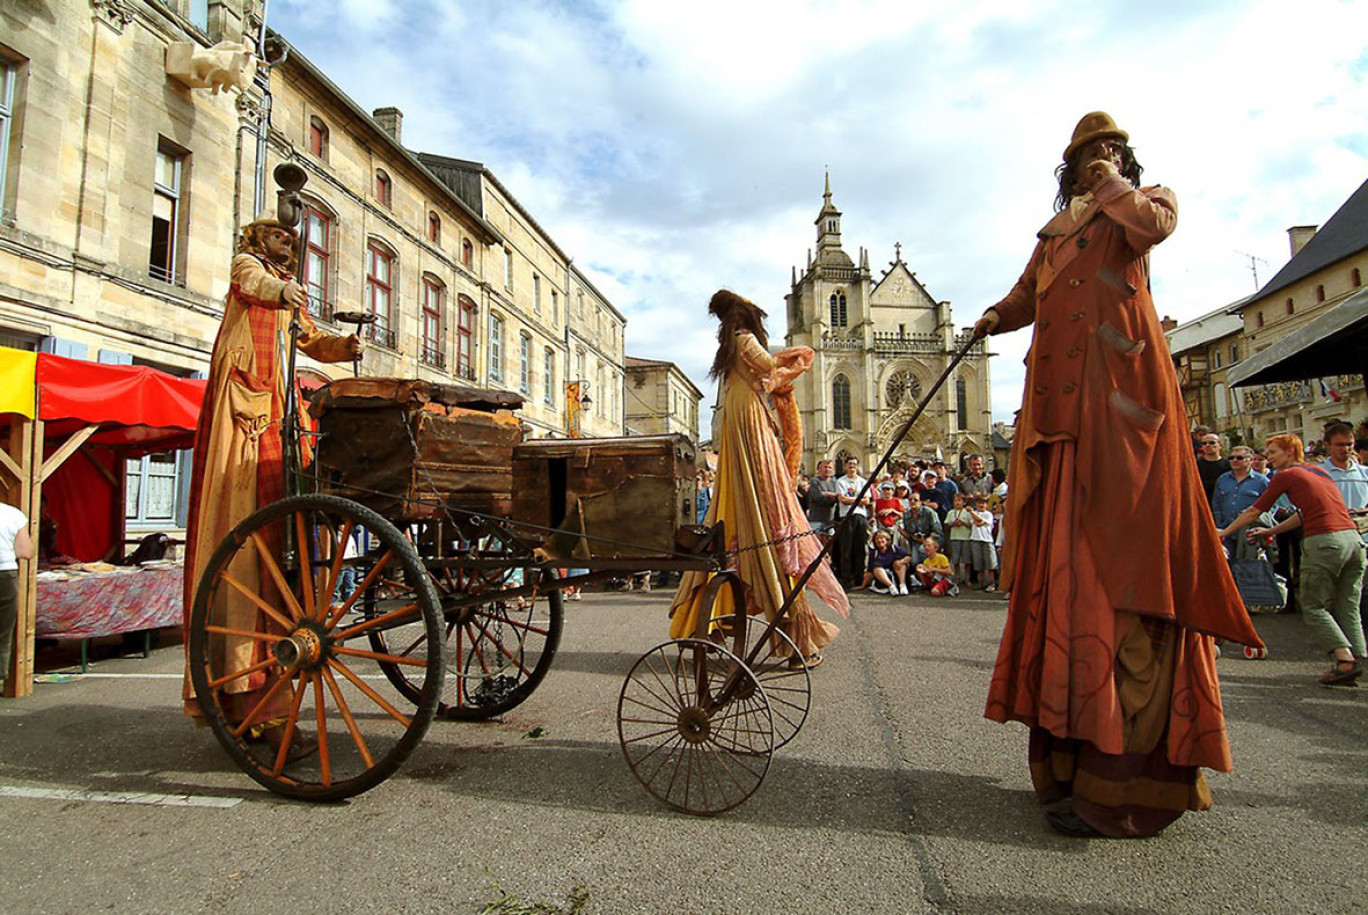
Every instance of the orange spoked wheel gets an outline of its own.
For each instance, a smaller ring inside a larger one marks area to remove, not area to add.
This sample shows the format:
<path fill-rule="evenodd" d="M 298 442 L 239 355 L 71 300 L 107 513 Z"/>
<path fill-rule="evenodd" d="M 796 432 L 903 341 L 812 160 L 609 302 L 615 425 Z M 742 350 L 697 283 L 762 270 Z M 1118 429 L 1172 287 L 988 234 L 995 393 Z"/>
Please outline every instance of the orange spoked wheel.
<path fill-rule="evenodd" d="M 508 592 L 526 589 L 540 573 L 534 569 L 488 567 L 477 570 L 458 561 L 431 568 L 443 609 L 447 668 L 437 715 L 454 720 L 483 720 L 503 714 L 523 703 L 545 678 L 557 651 L 563 626 L 563 602 L 558 589 L 509 596 Z M 375 651 L 403 658 L 426 658 L 428 651 L 427 637 L 420 620 L 404 626 L 375 632 L 371 638 Z M 413 666 L 386 662 L 381 666 L 397 690 L 416 703 L 421 694 Z M 491 538 L 478 549 L 479 558 L 488 561 L 511 555 L 512 548 Z"/>
<path fill-rule="evenodd" d="M 774 747 L 774 726 L 765 690 L 740 658 L 711 641 L 683 638 L 659 645 L 638 659 L 623 685 L 618 704 L 619 739 L 628 766 L 649 793 L 675 809 L 694 815 L 715 815 L 743 803 L 758 788 L 768 770 Z"/>
<path fill-rule="evenodd" d="M 249 516 L 217 547 L 197 587 L 189 632 L 189 669 L 200 708 L 221 744 L 248 775 L 271 790 L 287 796 L 318 800 L 339 800 L 368 790 L 392 774 L 421 740 L 436 711 L 443 687 L 443 626 L 437 592 L 413 544 L 382 516 L 350 500 L 322 494 L 284 498 Z M 372 649 L 371 634 L 416 626 L 423 631 L 428 650 L 422 658 L 401 657 Z M 411 701 L 394 689 L 379 665 L 405 665 L 416 697 Z M 363 599 L 381 593 L 366 610 Z"/>

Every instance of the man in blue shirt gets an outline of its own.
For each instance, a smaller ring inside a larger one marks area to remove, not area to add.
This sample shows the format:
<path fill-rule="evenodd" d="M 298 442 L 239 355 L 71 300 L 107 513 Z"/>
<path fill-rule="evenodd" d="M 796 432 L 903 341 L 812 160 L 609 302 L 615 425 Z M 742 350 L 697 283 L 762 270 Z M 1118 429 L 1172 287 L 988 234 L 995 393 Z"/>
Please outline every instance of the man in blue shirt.
<path fill-rule="evenodd" d="M 1328 458 L 1319 465 L 1336 484 L 1352 516 L 1368 507 L 1368 469 L 1354 460 L 1354 441 L 1353 430 L 1347 423 L 1337 422 L 1328 426 L 1325 431 L 1325 439 L 1329 454 Z"/>
<path fill-rule="evenodd" d="M 1253 504 L 1268 486 L 1267 476 L 1251 471 L 1253 450 L 1246 446 L 1238 446 L 1232 450 L 1229 459 L 1231 469 L 1215 480 L 1211 504 L 1217 529 L 1226 527 L 1246 508 Z M 1233 559 L 1244 558 L 1249 549 L 1244 537 L 1238 531 L 1224 541 Z"/>

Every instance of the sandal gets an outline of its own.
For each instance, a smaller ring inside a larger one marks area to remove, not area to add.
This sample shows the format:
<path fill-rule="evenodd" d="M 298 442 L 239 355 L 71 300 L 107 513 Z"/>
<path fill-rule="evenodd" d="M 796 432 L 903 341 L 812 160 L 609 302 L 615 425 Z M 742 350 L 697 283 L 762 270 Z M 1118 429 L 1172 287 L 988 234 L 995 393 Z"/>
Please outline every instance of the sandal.
<path fill-rule="evenodd" d="M 1357 660 L 1336 660 L 1335 665 L 1320 676 L 1318 682 L 1322 685 L 1350 685 L 1355 683 L 1364 671 Z"/>

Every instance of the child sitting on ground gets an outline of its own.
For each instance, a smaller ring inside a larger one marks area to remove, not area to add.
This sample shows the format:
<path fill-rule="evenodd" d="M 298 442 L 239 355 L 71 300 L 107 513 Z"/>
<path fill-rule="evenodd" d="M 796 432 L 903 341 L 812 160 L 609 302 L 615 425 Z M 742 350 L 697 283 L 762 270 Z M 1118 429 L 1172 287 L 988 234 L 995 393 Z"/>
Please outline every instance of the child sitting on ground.
<path fill-rule="evenodd" d="M 915 571 L 920 581 L 932 596 L 958 595 L 958 589 L 954 583 L 953 572 L 948 557 L 940 551 L 940 540 L 934 535 L 929 535 L 924 538 L 922 545 L 925 552 L 925 559 L 916 566 Z"/>
<path fill-rule="evenodd" d="M 911 554 L 901 546 L 893 543 L 887 530 L 877 530 L 873 537 L 873 544 L 870 548 L 867 569 L 863 581 L 855 590 L 862 590 L 870 586 L 871 581 L 877 582 L 872 589 L 876 593 L 899 595 L 907 595 L 906 577 L 907 569 L 911 562 Z"/>

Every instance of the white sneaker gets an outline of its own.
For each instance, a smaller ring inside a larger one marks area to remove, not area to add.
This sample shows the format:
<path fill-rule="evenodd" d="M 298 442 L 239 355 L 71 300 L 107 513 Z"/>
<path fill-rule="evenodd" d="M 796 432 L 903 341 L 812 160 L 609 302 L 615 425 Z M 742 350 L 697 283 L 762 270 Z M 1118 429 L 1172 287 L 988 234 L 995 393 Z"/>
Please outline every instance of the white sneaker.
<path fill-rule="evenodd" d="M 897 593 L 901 596 L 905 596 L 909 594 L 909 592 L 906 585 L 899 583 L 897 586 Z"/>
<path fill-rule="evenodd" d="M 872 585 L 870 590 L 874 593 L 881 594 L 889 594 L 890 592 L 886 586 L 877 583 Z"/>

